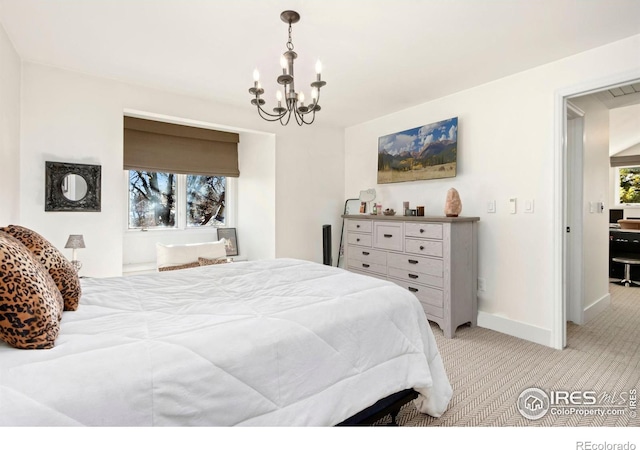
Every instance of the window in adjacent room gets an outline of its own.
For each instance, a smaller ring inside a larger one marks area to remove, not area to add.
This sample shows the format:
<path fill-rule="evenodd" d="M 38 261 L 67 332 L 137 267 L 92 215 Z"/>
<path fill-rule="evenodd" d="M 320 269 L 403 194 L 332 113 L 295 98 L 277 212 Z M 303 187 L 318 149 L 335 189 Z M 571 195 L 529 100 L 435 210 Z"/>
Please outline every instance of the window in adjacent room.
<path fill-rule="evenodd" d="M 640 204 L 640 167 L 636 166 L 637 167 L 621 167 L 618 169 L 619 177 L 618 176 L 619 184 L 618 183 L 619 190 L 619 202 L 622 204 Z"/>

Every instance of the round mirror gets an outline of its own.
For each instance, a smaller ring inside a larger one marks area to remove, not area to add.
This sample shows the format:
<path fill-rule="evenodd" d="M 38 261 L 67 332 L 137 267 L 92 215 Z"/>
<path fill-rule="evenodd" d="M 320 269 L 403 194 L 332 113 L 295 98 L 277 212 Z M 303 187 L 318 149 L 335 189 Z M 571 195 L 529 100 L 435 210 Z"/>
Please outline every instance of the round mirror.
<path fill-rule="evenodd" d="M 87 192 L 87 183 L 85 179 L 81 176 L 76 174 L 67 174 L 64 178 L 61 186 L 63 195 L 69 200 L 73 201 L 77 201 L 82 200 L 86 196 Z"/>

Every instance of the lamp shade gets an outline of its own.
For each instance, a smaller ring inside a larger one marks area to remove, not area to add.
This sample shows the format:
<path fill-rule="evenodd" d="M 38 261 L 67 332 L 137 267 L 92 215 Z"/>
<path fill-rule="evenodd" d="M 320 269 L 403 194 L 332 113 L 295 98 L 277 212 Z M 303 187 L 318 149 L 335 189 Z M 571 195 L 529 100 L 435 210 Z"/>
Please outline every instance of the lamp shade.
<path fill-rule="evenodd" d="M 85 244 L 84 242 L 83 235 L 69 235 L 69 237 L 65 246 L 65 248 L 77 249 L 80 248 L 85 248 Z"/>

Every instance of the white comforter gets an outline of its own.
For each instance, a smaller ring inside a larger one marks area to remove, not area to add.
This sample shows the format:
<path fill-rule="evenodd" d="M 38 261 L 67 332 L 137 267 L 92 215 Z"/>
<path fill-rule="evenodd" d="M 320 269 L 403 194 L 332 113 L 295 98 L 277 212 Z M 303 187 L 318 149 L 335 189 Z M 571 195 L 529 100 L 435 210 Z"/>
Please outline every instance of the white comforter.
<path fill-rule="evenodd" d="M 50 350 L 16 350 L 0 342 L 0 425 L 178 426 L 182 425 L 221 426 L 242 425 L 255 426 L 334 425 L 392 393 L 412 387 L 422 395 L 415 401 L 422 412 L 439 417 L 446 409 L 452 393 L 430 326 L 416 297 L 392 283 L 313 263 L 289 259 L 267 261 L 245 262 L 119 278 L 83 279 L 83 295 L 78 311 L 64 313 L 56 346 Z"/>

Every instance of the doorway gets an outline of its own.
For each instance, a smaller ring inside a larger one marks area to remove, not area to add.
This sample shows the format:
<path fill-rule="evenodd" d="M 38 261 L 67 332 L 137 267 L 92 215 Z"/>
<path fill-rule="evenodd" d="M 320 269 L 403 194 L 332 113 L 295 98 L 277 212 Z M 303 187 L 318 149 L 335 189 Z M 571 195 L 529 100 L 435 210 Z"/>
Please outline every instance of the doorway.
<path fill-rule="evenodd" d="M 597 97 L 606 105 L 608 96 L 624 87 L 640 86 L 640 73 L 623 75 L 599 82 L 595 82 L 590 86 L 566 90 L 557 94 L 556 101 L 556 139 L 559 151 L 556 158 L 559 181 L 556 185 L 559 210 L 557 224 L 559 237 L 556 247 L 556 255 L 560 261 L 558 275 L 560 281 L 556 287 L 561 301 L 556 302 L 554 326 L 552 333 L 553 347 L 564 348 L 567 344 L 567 320 L 581 324 L 590 318 L 585 316 L 585 267 L 588 256 L 583 251 L 585 247 L 584 228 L 585 208 L 589 208 L 591 213 L 600 212 L 602 218 L 608 222 L 608 214 L 604 214 L 612 206 L 609 195 L 601 201 L 591 201 L 584 196 L 583 140 L 584 126 L 584 112 L 572 105 L 572 101 L 590 96 Z M 631 91 L 625 99 L 612 99 L 607 108 L 611 109 L 619 105 L 640 104 L 640 92 Z M 608 275 L 601 274 L 608 281 Z M 607 302 L 601 302 L 599 308 Z M 596 212 L 596 208 L 603 209 Z"/>

